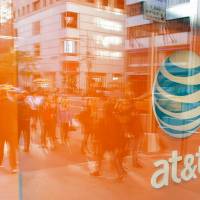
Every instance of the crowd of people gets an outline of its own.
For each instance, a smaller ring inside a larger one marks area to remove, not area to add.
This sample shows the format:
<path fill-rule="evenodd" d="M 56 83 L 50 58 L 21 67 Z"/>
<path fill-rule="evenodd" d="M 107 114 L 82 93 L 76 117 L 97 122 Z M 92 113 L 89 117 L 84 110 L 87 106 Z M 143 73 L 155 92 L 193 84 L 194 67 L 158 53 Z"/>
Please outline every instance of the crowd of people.
<path fill-rule="evenodd" d="M 140 123 L 134 104 L 131 99 L 122 98 L 120 99 L 112 97 L 85 97 L 83 101 L 84 101 L 78 113 L 73 113 L 71 107 L 71 101 L 65 96 L 58 96 L 54 94 L 28 93 L 26 90 L 18 94 L 6 91 L 1 91 L 0 116 L 1 120 L 0 127 L 0 166 L 3 162 L 4 148 L 5 144 L 7 143 L 9 147 L 9 154 L 10 166 L 13 173 L 16 173 L 17 165 L 16 157 L 19 144 L 23 147 L 24 152 L 30 152 L 31 133 L 39 133 L 40 140 L 39 142 L 42 148 L 48 148 L 51 150 L 56 150 L 57 143 L 66 144 L 70 141 L 69 132 L 76 130 L 73 125 L 73 119 L 78 120 L 80 125 L 83 136 L 81 147 L 81 152 L 91 161 L 96 165 L 90 170 L 90 174 L 94 176 L 99 176 L 102 171 L 102 163 L 105 153 L 109 153 L 114 167 L 117 174 L 117 178 L 122 179 L 126 174 L 126 170 L 123 166 L 123 161 L 124 157 L 131 154 L 132 156 L 133 165 L 137 167 L 141 167 L 137 160 L 137 156 L 141 142 L 142 132 Z M 38 125 L 39 123 L 40 131 L 38 131 Z"/>
<path fill-rule="evenodd" d="M 37 94 L 39 93 L 27 94 L 25 93 L 18 97 L 18 124 L 19 130 L 18 128 L 19 141 L 21 135 L 24 140 L 24 151 L 29 153 L 30 139 L 30 132 L 38 133 L 38 125 L 39 123 L 40 135 L 40 141 L 41 147 L 46 148 L 50 148 L 51 150 L 55 150 L 57 139 L 56 131 L 59 126 L 60 130 L 59 138 L 63 144 L 67 143 L 69 130 L 72 125 L 72 114 L 71 110 L 70 101 L 65 97 L 60 97 L 59 99 L 57 95 L 51 94 Z"/>
<path fill-rule="evenodd" d="M 30 151 L 31 137 L 31 133 L 39 135 L 39 143 L 42 148 L 48 148 L 55 151 L 57 140 L 56 129 L 58 125 L 60 128 L 60 136 L 59 138 L 63 144 L 67 142 L 68 138 L 68 134 L 70 127 L 72 123 L 72 114 L 70 110 L 70 106 L 68 98 L 60 98 L 58 102 L 56 95 L 45 94 L 36 92 L 32 93 L 25 91 L 20 92 L 5 90 L 0 90 L 0 166 L 2 166 L 6 144 L 7 144 L 9 152 L 9 161 L 12 173 L 17 173 L 17 155 L 19 148 L 19 146 L 23 146 L 23 151 L 27 153 Z"/>
<path fill-rule="evenodd" d="M 111 97 L 105 97 L 102 101 L 97 98 L 93 98 L 88 100 L 84 110 L 79 114 L 78 118 L 82 125 L 82 131 L 84 135 L 81 150 L 86 154 L 90 153 L 92 161 L 95 161 L 95 165 L 91 171 L 91 175 L 98 176 L 101 174 L 102 162 L 104 158 L 105 153 L 109 153 L 113 161 L 113 165 L 118 176 L 118 179 L 122 179 L 127 172 L 123 166 L 123 160 L 126 155 L 132 154 L 132 163 L 134 167 L 141 167 L 137 159 L 138 153 L 142 139 L 142 132 L 141 128 L 140 121 L 134 107 L 133 101 L 126 99 L 118 99 Z"/>

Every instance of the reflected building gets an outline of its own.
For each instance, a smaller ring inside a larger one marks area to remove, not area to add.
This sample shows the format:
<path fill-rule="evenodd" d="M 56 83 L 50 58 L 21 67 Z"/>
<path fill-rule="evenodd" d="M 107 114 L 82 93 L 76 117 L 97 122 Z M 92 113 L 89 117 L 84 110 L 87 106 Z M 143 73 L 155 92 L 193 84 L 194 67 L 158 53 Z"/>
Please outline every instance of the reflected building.
<path fill-rule="evenodd" d="M 12 52 L 14 46 L 13 29 L 12 7 L 11 1 L 12 0 L 0 0 L 0 84 L 4 83 L 8 83 L 12 84 L 15 83 L 16 79 L 16 66 L 13 64 L 16 63 L 11 61 L 13 61 Z"/>
<path fill-rule="evenodd" d="M 124 57 L 123 53 L 124 39 L 124 31 L 125 33 L 124 22 L 125 18 L 124 13 L 124 4 L 122 0 L 104 0 L 100 1 L 90 0 L 72 0 L 68 1 L 62 0 L 30 0 L 26 1 L 20 0 L 14 0 L 14 5 L 15 27 L 17 38 L 15 44 L 17 50 L 29 52 L 38 58 L 30 67 L 21 64 L 19 67 L 19 82 L 21 86 L 28 87 L 37 76 L 49 79 L 56 87 L 61 88 L 70 92 L 81 91 L 85 93 L 89 91 L 107 88 L 111 87 L 114 82 L 121 84 L 124 67 Z"/>
<path fill-rule="evenodd" d="M 12 17 L 11 0 L 0 0 L 0 45 L 0 51 L 1 53 L 5 53 L 9 51 L 12 46 L 13 42 L 12 33 L 13 35 Z"/>
<path fill-rule="evenodd" d="M 148 89 L 152 86 L 153 78 L 157 68 L 168 55 L 177 50 L 187 50 L 191 48 L 191 39 L 192 35 L 190 11 L 187 9 L 191 6 L 191 2 L 188 0 L 170 0 L 166 1 L 166 14 L 165 19 L 161 22 L 157 22 L 150 20 L 146 17 L 144 12 L 145 6 L 145 1 L 137 0 L 126 0 L 127 18 L 126 22 L 127 36 L 125 44 L 127 55 L 127 63 L 126 76 L 129 83 L 130 87 L 133 92 L 135 96 L 140 96 L 144 94 L 147 94 L 152 90 Z M 186 8 L 187 12 L 182 12 L 184 9 L 180 9 L 180 6 Z M 177 14 L 177 10 L 180 13 L 181 10 L 182 13 L 182 14 Z M 194 9 L 191 11 L 194 12 Z"/>
<path fill-rule="evenodd" d="M 12 18 L 12 11 L 11 6 L 12 0 L 0 0 L 0 21 L 1 25 L 3 23 L 5 23 Z"/>

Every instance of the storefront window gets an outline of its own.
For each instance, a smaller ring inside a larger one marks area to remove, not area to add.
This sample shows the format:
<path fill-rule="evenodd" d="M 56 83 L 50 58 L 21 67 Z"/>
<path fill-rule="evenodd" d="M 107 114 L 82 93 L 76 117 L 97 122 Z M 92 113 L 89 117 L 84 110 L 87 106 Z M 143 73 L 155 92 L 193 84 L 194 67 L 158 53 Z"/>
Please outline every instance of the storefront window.
<path fill-rule="evenodd" d="M 79 76 L 78 72 L 79 68 L 79 62 L 73 61 L 65 61 L 63 64 L 63 73 L 62 71 L 63 80 L 62 85 L 63 83 L 63 91 L 67 92 L 68 93 L 73 93 L 71 94 L 78 92 L 79 87 L 78 84 Z"/>
<path fill-rule="evenodd" d="M 200 0 L 194 0 L 27 0 L 0 0 L 0 200 L 13 200 L 17 199 L 30 200 L 169 200 L 200 200 L 200 35 Z"/>
<path fill-rule="evenodd" d="M 98 92 L 100 95 L 105 88 L 105 74 L 97 73 L 89 73 L 87 79 L 87 93 L 90 95 L 98 95 Z"/>

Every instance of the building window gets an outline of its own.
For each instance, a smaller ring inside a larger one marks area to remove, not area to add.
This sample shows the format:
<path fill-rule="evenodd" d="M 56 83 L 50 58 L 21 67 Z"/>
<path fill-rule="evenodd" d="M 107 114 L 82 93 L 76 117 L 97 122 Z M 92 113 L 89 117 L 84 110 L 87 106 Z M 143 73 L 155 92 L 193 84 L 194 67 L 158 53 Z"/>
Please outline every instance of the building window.
<path fill-rule="evenodd" d="M 27 5 L 27 9 L 26 7 L 27 11 L 28 14 L 30 11 L 30 5 Z"/>
<path fill-rule="evenodd" d="M 18 17 L 20 17 L 20 16 L 21 12 L 20 14 L 20 9 L 18 9 Z"/>
<path fill-rule="evenodd" d="M 152 32 L 154 32 L 158 34 L 159 35 L 171 34 L 176 33 L 186 32 L 190 32 L 190 19 L 188 18 L 179 18 L 181 19 L 170 20 L 163 24 L 164 23 L 155 23 L 143 25 L 132 27 L 128 27 L 127 33 L 128 39 L 133 39 L 137 38 L 150 37 Z"/>
<path fill-rule="evenodd" d="M 135 54 L 129 53 L 127 56 L 128 63 L 129 67 L 147 67 L 149 66 L 149 62 L 148 62 L 149 60 L 148 53 L 138 53 L 137 56 Z"/>
<path fill-rule="evenodd" d="M 95 3 L 95 0 L 87 0 L 88 3 Z"/>
<path fill-rule="evenodd" d="M 94 40 L 97 42 L 95 43 L 106 48 L 117 46 L 119 46 L 123 44 L 122 37 L 116 36 L 110 36 L 96 35 L 94 38 Z"/>
<path fill-rule="evenodd" d="M 168 0 L 167 3 L 167 7 L 176 6 L 177 4 L 181 4 L 188 3 L 191 1 L 189 0 Z"/>
<path fill-rule="evenodd" d="M 143 2 L 138 3 L 134 4 L 128 6 L 127 9 L 127 15 L 129 16 L 133 16 L 142 15 L 143 13 Z"/>
<path fill-rule="evenodd" d="M 40 34 L 40 21 L 37 21 L 33 23 L 32 26 L 32 31 L 33 35 L 37 35 Z"/>
<path fill-rule="evenodd" d="M 33 2 L 33 11 L 39 10 L 40 8 L 40 0 Z"/>
<path fill-rule="evenodd" d="M 124 9 L 124 0 L 115 0 L 114 3 L 114 7 L 120 9 Z"/>
<path fill-rule="evenodd" d="M 67 61 L 63 62 L 63 72 L 77 72 L 77 71 L 79 67 L 79 62 L 75 61 Z"/>
<path fill-rule="evenodd" d="M 17 37 L 18 35 L 18 29 L 16 27 L 14 30 L 14 36 Z"/>
<path fill-rule="evenodd" d="M 116 21 L 104 19 L 105 18 L 96 17 L 95 19 L 94 17 L 94 22 L 98 28 L 100 28 L 113 31 L 118 32 L 122 31 L 123 30 L 123 26 L 122 23 L 120 23 Z"/>
<path fill-rule="evenodd" d="M 120 74 L 112 74 L 112 80 L 115 81 L 119 81 L 122 77 L 122 75 Z"/>
<path fill-rule="evenodd" d="M 46 7 L 47 5 L 47 4 L 46 0 L 43 0 L 43 7 Z"/>
<path fill-rule="evenodd" d="M 74 12 L 64 12 L 66 13 L 62 13 L 62 27 L 65 28 L 69 27 L 70 28 L 77 28 L 78 24 L 78 14 Z"/>
<path fill-rule="evenodd" d="M 101 50 L 96 50 L 96 53 L 93 55 L 104 59 L 121 59 L 123 57 L 123 53 L 120 51 L 115 51 Z"/>
<path fill-rule="evenodd" d="M 92 93 L 96 93 L 96 90 L 101 90 L 105 88 L 106 82 L 106 77 L 104 73 L 88 73 L 87 82 L 87 86 L 88 92 L 92 94 Z"/>
<path fill-rule="evenodd" d="M 22 10 L 22 15 L 25 15 L 25 7 L 23 5 Z"/>
<path fill-rule="evenodd" d="M 16 19 L 16 12 L 13 12 L 13 18 Z"/>
<path fill-rule="evenodd" d="M 75 61 L 65 61 L 63 64 L 63 87 L 67 90 L 65 91 L 71 92 L 73 93 L 77 91 L 78 72 L 79 66 L 79 62 Z"/>
<path fill-rule="evenodd" d="M 103 6 L 108 6 L 108 0 L 103 0 L 101 1 Z"/>
<path fill-rule="evenodd" d="M 34 55 L 36 56 L 40 56 L 41 52 L 41 48 L 39 43 L 35 43 L 37 44 L 34 44 Z"/>
<path fill-rule="evenodd" d="M 122 86 L 122 75 L 120 74 L 114 73 L 116 74 L 112 74 L 112 81 L 109 83 L 109 87 L 112 89 L 120 89 Z"/>
<path fill-rule="evenodd" d="M 65 40 L 64 43 L 64 53 L 72 55 L 76 55 L 78 52 L 78 42 L 75 40 Z"/>

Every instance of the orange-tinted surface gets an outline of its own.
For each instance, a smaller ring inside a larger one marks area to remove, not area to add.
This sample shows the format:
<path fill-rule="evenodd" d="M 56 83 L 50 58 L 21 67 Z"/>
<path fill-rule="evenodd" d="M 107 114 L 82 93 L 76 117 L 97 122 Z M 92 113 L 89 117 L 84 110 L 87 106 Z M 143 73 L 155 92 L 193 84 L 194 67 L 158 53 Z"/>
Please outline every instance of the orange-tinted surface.
<path fill-rule="evenodd" d="M 139 66 L 147 62 L 149 66 L 131 69 L 125 65 L 122 74 L 112 74 L 116 79 L 121 81 L 109 84 L 113 87 L 106 88 L 101 70 L 95 73 L 90 69 L 94 59 L 86 52 L 88 69 L 85 92 L 74 87 L 75 78 L 79 71 L 69 70 L 70 76 L 65 79 L 66 83 L 58 88 L 52 78 L 43 77 L 44 72 L 31 70 L 30 63 L 36 58 L 29 52 L 20 52 L 2 48 L 0 60 L 0 171 L 0 199 L 5 200 L 78 200 L 82 199 L 87 200 L 158 200 L 179 199 L 186 200 L 190 199 L 195 200 L 200 200 L 200 176 L 197 172 L 197 178 L 187 182 L 183 180 L 179 185 L 171 181 L 171 170 L 169 185 L 160 189 L 154 189 L 151 185 L 151 177 L 157 169 L 154 165 L 155 161 L 162 159 L 170 159 L 172 150 L 177 150 L 179 155 L 196 154 L 200 145 L 200 131 L 185 139 L 177 139 L 166 135 L 156 121 L 152 108 L 152 89 L 155 75 L 163 60 L 177 50 L 193 50 L 199 53 L 199 47 L 191 44 L 198 44 L 199 38 L 194 32 L 193 42 L 183 45 L 167 45 L 162 48 L 155 47 L 153 42 L 141 52 L 135 52 L 135 57 L 142 56 L 141 62 L 134 63 Z M 15 83 L 20 73 L 27 78 L 33 77 L 28 88 Z M 27 71 L 17 72 L 17 66 L 20 62 L 29 67 Z M 178 164 L 178 175 L 183 167 L 183 161 Z M 129 72 L 134 72 L 132 77 L 122 77 Z M 13 49 L 13 40 L 6 44 Z M 78 63 L 71 61 L 70 65 L 77 67 Z M 151 29 L 150 33 L 157 30 Z"/>

